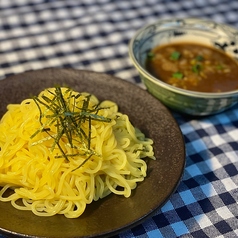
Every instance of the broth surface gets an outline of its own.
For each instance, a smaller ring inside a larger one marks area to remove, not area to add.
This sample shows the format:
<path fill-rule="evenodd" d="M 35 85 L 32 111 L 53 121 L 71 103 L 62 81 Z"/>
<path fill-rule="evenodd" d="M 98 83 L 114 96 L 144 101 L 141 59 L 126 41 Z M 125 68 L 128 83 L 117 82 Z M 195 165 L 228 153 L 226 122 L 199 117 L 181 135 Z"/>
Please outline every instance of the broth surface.
<path fill-rule="evenodd" d="M 170 44 L 156 47 L 149 52 L 146 62 L 146 69 L 155 77 L 169 84 L 183 89 L 202 92 L 224 92 L 238 89 L 238 65 L 237 61 L 233 59 L 221 50 L 203 45 L 191 43 L 178 43 L 174 44 Z"/>

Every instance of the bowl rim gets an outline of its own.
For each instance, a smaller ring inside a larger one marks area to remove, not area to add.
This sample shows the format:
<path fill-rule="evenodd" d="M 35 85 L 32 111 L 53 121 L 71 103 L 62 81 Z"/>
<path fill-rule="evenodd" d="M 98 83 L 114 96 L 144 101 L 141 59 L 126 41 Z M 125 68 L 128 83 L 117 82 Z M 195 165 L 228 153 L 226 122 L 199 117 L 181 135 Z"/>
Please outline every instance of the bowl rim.
<path fill-rule="evenodd" d="M 182 89 L 168 84 L 150 74 L 147 70 L 145 70 L 137 60 L 134 54 L 133 50 L 133 46 L 136 39 L 138 35 L 146 29 L 151 26 L 167 20 L 170 21 L 188 20 L 199 21 L 204 21 L 217 24 L 218 25 L 228 27 L 238 32 L 238 29 L 237 29 L 226 24 L 220 23 L 218 23 L 209 19 L 197 18 L 190 17 L 186 18 L 167 18 L 158 20 L 148 24 L 137 30 L 134 35 L 129 42 L 129 56 L 132 61 L 132 62 L 137 69 L 139 73 L 140 74 L 141 74 L 145 77 L 150 81 L 163 88 L 173 92 L 179 94 L 186 96 L 198 98 L 205 98 L 209 99 L 224 98 L 237 96 L 238 98 L 238 89 L 236 90 L 229 91 L 216 93 L 217 92 L 203 92 L 188 90 Z M 170 28 L 172 27 L 168 27 L 168 29 Z"/>

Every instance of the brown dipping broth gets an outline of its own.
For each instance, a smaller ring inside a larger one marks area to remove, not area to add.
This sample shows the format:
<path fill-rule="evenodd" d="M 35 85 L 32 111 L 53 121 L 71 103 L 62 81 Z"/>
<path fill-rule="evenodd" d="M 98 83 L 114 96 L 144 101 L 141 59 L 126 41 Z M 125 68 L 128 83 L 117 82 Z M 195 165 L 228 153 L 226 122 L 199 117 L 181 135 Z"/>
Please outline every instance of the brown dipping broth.
<path fill-rule="evenodd" d="M 201 92 L 224 92 L 236 90 L 238 89 L 238 65 L 237 61 L 233 59 L 221 50 L 203 45 L 191 43 L 175 43 L 156 47 L 149 52 L 146 62 L 146 69 L 155 77 L 169 84 L 183 89 Z"/>

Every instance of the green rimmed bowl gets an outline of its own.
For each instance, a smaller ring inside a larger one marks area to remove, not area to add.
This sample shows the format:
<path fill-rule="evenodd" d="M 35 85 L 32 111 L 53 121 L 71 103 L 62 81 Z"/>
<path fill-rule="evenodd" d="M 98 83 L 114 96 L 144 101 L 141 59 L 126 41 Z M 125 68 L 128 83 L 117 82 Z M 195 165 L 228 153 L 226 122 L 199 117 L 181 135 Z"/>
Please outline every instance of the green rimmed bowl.
<path fill-rule="evenodd" d="M 169 19 L 159 20 L 156 22 L 142 28 L 134 35 L 129 44 L 129 55 L 134 65 L 138 71 L 142 81 L 145 85 L 148 91 L 157 98 L 164 104 L 174 110 L 183 113 L 196 116 L 205 116 L 221 112 L 235 105 L 238 101 L 238 90 L 228 92 L 214 93 L 205 93 L 186 90 L 178 88 L 168 84 L 153 76 L 146 70 L 145 65 L 147 54 L 153 48 L 159 45 L 178 42 L 190 42 L 203 44 L 214 47 L 218 47 L 223 50 L 232 57 L 238 60 L 238 30 L 226 25 L 213 22 L 209 20 L 193 18 L 188 18 L 184 19 Z"/>

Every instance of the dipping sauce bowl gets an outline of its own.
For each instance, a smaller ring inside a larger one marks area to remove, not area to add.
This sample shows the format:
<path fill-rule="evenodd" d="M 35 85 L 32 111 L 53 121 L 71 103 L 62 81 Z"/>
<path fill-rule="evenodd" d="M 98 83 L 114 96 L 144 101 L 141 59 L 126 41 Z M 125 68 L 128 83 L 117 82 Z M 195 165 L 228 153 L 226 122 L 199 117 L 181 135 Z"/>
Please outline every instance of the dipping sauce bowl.
<path fill-rule="evenodd" d="M 140 29 L 136 33 L 129 43 L 129 55 L 140 76 L 148 91 L 168 107 L 178 112 L 196 116 L 205 116 L 221 112 L 235 105 L 238 101 L 238 90 L 236 89 L 224 92 L 202 92 L 189 90 L 177 87 L 166 83 L 158 77 L 153 76 L 147 69 L 146 64 L 149 52 L 156 47 L 168 44 L 181 43 L 188 42 L 196 44 L 201 44 L 221 50 L 237 61 L 238 59 L 238 30 L 227 25 L 221 24 L 206 19 L 188 18 L 183 19 L 167 19 L 159 20 Z M 237 83 L 238 81 L 238 74 L 237 76 Z"/>

